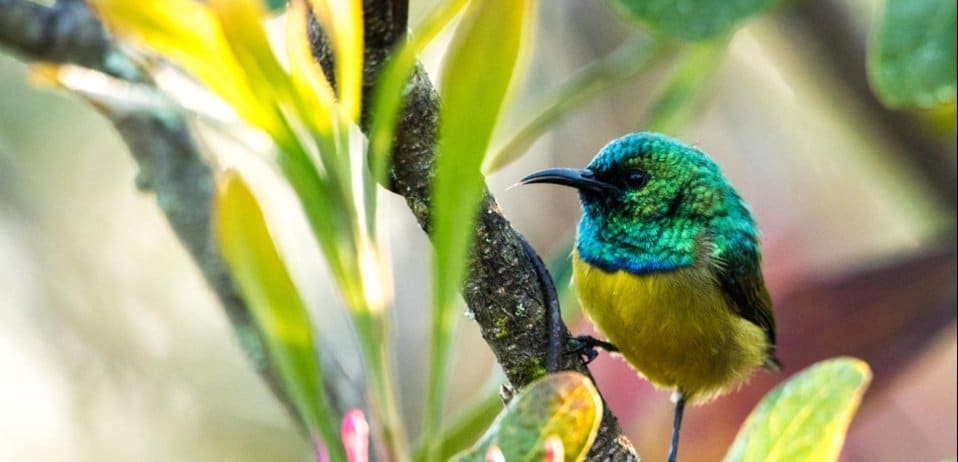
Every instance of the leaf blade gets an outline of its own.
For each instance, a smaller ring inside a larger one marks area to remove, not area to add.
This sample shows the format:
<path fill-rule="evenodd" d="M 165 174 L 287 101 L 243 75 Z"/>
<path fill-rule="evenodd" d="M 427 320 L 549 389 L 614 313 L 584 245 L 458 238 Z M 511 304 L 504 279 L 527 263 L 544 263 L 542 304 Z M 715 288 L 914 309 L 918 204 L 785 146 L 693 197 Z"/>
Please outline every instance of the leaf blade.
<path fill-rule="evenodd" d="M 724 460 L 730 462 L 813 460 L 826 462 L 837 460 L 849 424 L 871 379 L 870 369 L 863 361 L 851 358 L 838 358 L 820 362 L 802 371 L 767 394 L 745 422 Z"/>
<path fill-rule="evenodd" d="M 369 150 L 370 168 L 373 178 L 378 182 L 383 182 L 399 115 L 405 96 L 403 89 L 417 62 L 418 54 L 459 12 L 469 0 L 447 0 L 437 5 L 405 40 L 395 53 L 390 56 L 376 85 L 373 98 L 372 121 L 369 132 Z"/>
<path fill-rule="evenodd" d="M 685 41 L 699 41 L 728 34 L 752 17 L 764 11 L 771 4 L 771 0 L 730 0 L 721 2 L 705 0 L 607 0 L 622 17 L 643 25 L 660 34 Z"/>
<path fill-rule="evenodd" d="M 894 108 L 907 107 L 930 108 L 949 103 L 954 103 L 956 96 L 956 27 L 958 23 L 955 2 L 947 0 L 888 0 L 878 26 L 870 39 L 868 50 L 868 73 L 873 89 L 885 105 Z"/>
<path fill-rule="evenodd" d="M 305 306 L 276 248 L 265 222 L 264 215 L 250 189 L 235 171 L 226 171 L 217 182 L 215 221 L 215 234 L 219 248 L 263 338 L 267 350 L 294 404 L 312 435 L 321 437 L 334 460 L 345 460 L 338 442 L 335 422 L 324 390 L 319 382 L 321 367 L 315 355 L 313 333 Z"/>
<path fill-rule="evenodd" d="M 529 30 L 535 4 L 534 0 L 473 0 L 468 7 L 447 54 L 442 73 L 441 95 L 443 99 L 439 128 L 439 140 L 432 194 L 433 241 L 435 248 L 433 267 L 434 274 L 432 323 L 431 327 L 432 347 L 424 427 L 426 434 L 439 434 L 449 363 L 451 341 L 457 318 L 457 294 L 463 277 L 474 232 L 475 213 L 484 190 L 484 183 L 480 168 L 519 60 L 520 46 Z M 433 444 L 428 456 L 434 458 L 437 454 L 437 445 Z"/>
<path fill-rule="evenodd" d="M 116 34 L 165 57 L 178 64 L 202 82 L 233 107 L 237 114 L 252 125 L 260 128 L 273 136 L 278 132 L 280 123 L 270 108 L 250 90 L 250 77 L 234 54 L 215 13 L 207 5 L 191 0 L 169 0 L 161 2 L 133 2 L 126 0 L 89 0 L 89 4 L 95 9 L 99 18 Z"/>
<path fill-rule="evenodd" d="M 358 122 L 361 108 L 363 53 L 364 46 L 362 8 L 362 0 L 309 0 L 314 14 L 330 38 L 335 53 L 335 67 L 334 71 L 339 102 L 343 107 L 345 112 L 354 122 Z"/>
<path fill-rule="evenodd" d="M 573 372 L 561 372 L 548 375 L 526 386 L 509 404 L 492 425 L 489 430 L 473 448 L 456 456 L 451 460 L 458 462 L 482 461 L 488 447 L 497 446 L 502 450 L 507 461 L 542 461 L 546 452 L 545 443 L 550 437 L 558 437 L 562 442 L 566 462 L 583 461 L 597 434 L 603 411 L 602 400 L 590 379 L 581 374 Z"/>

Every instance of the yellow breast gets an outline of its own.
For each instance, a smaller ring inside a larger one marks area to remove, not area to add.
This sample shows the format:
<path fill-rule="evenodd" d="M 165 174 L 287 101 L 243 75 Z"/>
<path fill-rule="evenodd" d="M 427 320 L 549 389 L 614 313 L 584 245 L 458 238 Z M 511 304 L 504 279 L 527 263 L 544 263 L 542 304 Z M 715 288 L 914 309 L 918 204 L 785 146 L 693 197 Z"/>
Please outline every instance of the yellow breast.
<path fill-rule="evenodd" d="M 766 336 L 758 326 L 736 315 L 714 278 L 708 262 L 674 271 L 638 276 L 622 271 L 606 272 L 583 261 L 573 253 L 574 284 L 584 311 L 604 335 L 619 348 L 621 353 L 632 366 L 657 387 L 682 389 L 691 403 L 705 401 L 743 383 L 764 360 L 767 344 Z"/>

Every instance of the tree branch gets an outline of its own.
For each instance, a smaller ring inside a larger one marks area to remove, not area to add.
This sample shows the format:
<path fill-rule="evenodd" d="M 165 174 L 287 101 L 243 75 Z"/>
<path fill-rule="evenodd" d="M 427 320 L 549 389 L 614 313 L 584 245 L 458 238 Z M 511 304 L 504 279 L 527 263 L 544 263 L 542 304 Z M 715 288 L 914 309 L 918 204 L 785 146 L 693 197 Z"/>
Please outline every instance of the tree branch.
<path fill-rule="evenodd" d="M 107 34 L 102 25 L 83 2 L 78 0 L 58 0 L 53 6 L 45 6 L 30 0 L 0 0 L 0 44 L 10 48 L 28 59 L 75 64 L 102 72 L 132 82 L 144 81 L 145 77 L 129 57 L 119 50 Z"/>
<path fill-rule="evenodd" d="M 503 215 L 493 196 L 487 191 L 483 197 L 476 223 L 476 233 L 469 270 L 462 293 L 480 328 L 481 334 L 492 350 L 513 388 L 522 387 L 545 373 L 551 335 L 548 303 L 534 265 L 523 249 L 521 238 Z M 439 112 L 439 95 L 420 65 L 413 73 L 406 91 L 408 96 L 398 123 L 392 156 L 388 189 L 402 196 L 425 232 L 431 232 L 430 191 L 436 153 L 436 136 Z M 374 86 L 387 56 L 406 31 L 405 23 L 395 23 L 394 10 L 405 10 L 406 0 L 364 0 L 365 39 L 363 99 L 368 102 L 372 98 Z M 623 435 L 614 415 L 605 407 L 599 433 L 589 455 L 589 460 L 634 461 L 638 459 L 631 444 Z M 328 76 L 332 74 L 332 56 L 329 45 L 315 20 L 310 18 L 310 39 L 314 54 Z M 579 355 L 560 355 L 558 370 L 573 370 L 592 377 Z M 563 346 L 569 337 L 568 329 L 560 322 L 557 331 Z M 364 104 L 363 129 L 368 129 L 370 104 Z"/>

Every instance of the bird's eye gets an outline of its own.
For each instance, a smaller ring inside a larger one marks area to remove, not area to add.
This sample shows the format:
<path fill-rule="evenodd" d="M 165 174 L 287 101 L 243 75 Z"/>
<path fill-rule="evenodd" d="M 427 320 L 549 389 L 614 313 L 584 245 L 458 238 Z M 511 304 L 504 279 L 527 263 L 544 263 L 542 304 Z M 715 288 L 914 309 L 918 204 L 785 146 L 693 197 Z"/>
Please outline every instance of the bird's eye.
<path fill-rule="evenodd" d="M 643 187 L 648 183 L 649 177 L 647 173 L 642 171 L 633 171 L 628 174 L 625 178 L 625 182 L 627 187 L 634 189 L 639 189 Z"/>

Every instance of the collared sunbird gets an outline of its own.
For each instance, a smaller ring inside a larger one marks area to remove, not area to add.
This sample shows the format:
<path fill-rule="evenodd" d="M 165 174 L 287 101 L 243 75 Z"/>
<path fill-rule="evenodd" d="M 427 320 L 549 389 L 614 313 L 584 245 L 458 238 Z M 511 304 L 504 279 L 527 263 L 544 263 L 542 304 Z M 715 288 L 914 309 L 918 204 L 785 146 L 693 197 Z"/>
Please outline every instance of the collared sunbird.
<path fill-rule="evenodd" d="M 549 168 L 524 177 L 522 183 L 552 183 L 578 189 L 583 212 L 573 253 L 573 283 L 583 310 L 634 369 L 656 386 L 674 390 L 675 411 L 669 461 L 674 462 L 685 403 L 703 403 L 743 384 L 759 365 L 776 371 L 782 367 L 775 354 L 775 324 L 770 296 L 763 280 L 758 229 L 747 206 L 711 159 L 701 150 L 665 135 L 650 133 L 633 133 L 612 141 L 583 169 Z"/>

